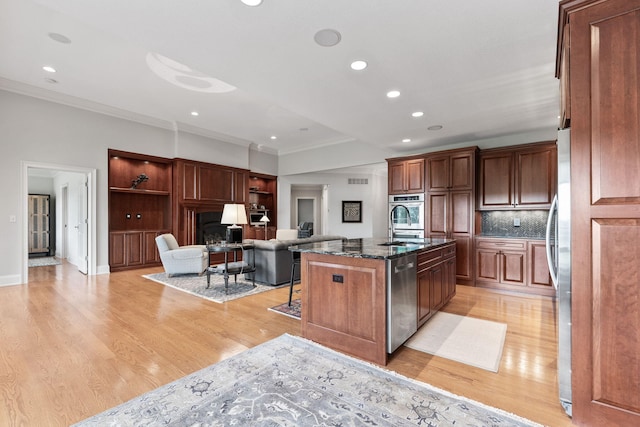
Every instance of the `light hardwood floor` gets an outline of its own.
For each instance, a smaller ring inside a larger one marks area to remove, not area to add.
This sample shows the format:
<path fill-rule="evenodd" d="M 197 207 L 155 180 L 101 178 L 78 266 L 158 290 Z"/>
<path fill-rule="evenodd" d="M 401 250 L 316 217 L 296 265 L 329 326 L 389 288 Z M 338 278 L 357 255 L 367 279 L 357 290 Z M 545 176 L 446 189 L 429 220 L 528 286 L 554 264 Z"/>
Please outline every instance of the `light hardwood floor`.
<path fill-rule="evenodd" d="M 157 272 L 162 268 L 144 269 L 90 277 L 83 276 L 72 266 L 66 265 L 31 268 L 29 284 L 0 287 L 0 426 L 66 426 L 112 407 L 141 394 L 285 333 L 300 335 L 300 321 L 266 310 L 288 299 L 287 287 L 221 304 L 207 301 L 142 278 L 142 274 Z M 458 285 L 456 297 L 443 309 L 448 312 L 508 323 L 507 335 L 499 373 L 493 373 L 402 347 L 392 356 L 387 368 L 407 376 L 550 426 L 572 425 L 559 404 L 556 384 L 556 329 L 553 300 L 541 297 L 520 296 Z"/>

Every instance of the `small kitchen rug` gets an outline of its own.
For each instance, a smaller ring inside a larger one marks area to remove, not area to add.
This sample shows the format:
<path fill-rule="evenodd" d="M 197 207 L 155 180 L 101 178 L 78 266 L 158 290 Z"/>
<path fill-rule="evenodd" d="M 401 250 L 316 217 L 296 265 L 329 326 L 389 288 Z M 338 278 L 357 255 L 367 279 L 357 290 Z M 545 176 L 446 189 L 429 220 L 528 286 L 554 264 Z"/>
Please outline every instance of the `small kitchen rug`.
<path fill-rule="evenodd" d="M 413 335 L 404 345 L 410 348 L 455 361 L 494 372 L 498 372 L 506 334 L 507 324 L 442 312 L 438 312 Z"/>
<path fill-rule="evenodd" d="M 301 299 L 291 300 L 291 307 L 287 302 L 270 308 L 267 310 L 272 311 L 300 320 L 301 318 Z"/>
<path fill-rule="evenodd" d="M 36 267 L 45 266 L 60 265 L 61 263 L 62 262 L 54 257 L 35 257 L 33 258 L 29 258 L 28 261 L 28 267 Z"/>
<path fill-rule="evenodd" d="M 228 289 L 228 294 L 225 290 L 224 277 L 218 274 L 212 274 L 210 277 L 210 287 L 207 289 L 207 281 L 206 274 L 200 275 L 194 274 L 174 275 L 170 278 L 164 273 L 143 275 L 144 278 L 154 281 L 211 301 L 222 303 L 243 297 L 260 293 L 278 288 L 278 286 L 263 285 L 256 282 L 254 288 L 251 281 L 245 280 L 243 275 L 238 275 L 237 284 L 232 276 L 229 278 Z"/>

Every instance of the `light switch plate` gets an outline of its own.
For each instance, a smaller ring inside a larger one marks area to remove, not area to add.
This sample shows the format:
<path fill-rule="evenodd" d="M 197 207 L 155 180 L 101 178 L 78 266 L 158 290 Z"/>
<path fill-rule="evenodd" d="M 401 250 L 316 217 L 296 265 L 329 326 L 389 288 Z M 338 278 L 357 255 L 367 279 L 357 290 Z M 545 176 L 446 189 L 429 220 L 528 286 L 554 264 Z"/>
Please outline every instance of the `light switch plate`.
<path fill-rule="evenodd" d="M 514 220 L 513 224 L 515 227 L 519 227 L 521 225 L 520 220 L 520 218 L 514 218 Z"/>

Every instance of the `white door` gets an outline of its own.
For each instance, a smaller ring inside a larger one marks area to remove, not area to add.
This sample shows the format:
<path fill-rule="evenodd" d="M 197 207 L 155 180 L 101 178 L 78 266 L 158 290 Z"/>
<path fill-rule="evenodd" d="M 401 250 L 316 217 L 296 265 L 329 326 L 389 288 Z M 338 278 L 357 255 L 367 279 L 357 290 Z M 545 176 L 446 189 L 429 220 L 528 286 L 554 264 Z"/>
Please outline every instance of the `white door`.
<path fill-rule="evenodd" d="M 79 197 L 79 210 L 77 230 L 78 234 L 77 238 L 78 246 L 78 268 L 81 273 L 88 274 L 88 234 L 87 230 L 88 220 L 88 187 L 87 178 L 85 177 L 83 182 L 80 186 Z"/>

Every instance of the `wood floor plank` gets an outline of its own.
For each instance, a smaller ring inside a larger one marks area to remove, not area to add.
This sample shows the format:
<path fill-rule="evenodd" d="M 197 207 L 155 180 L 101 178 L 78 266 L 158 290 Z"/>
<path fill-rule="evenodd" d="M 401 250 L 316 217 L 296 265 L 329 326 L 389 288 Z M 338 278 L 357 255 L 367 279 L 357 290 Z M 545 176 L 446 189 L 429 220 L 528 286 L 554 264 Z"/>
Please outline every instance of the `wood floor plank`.
<path fill-rule="evenodd" d="M 83 276 L 70 264 L 31 268 L 29 284 L 0 287 L 0 341 L 0 426 L 66 426 L 283 334 L 300 335 L 300 321 L 266 310 L 289 299 L 287 287 L 220 304 L 202 299 L 146 279 L 140 275 L 163 271 L 159 268 L 128 271 L 98 276 Z M 494 373 L 430 355 L 401 346 L 391 357 L 387 368 L 415 379 L 551 426 L 572 425 L 559 404 L 557 391 L 555 302 L 550 298 L 510 294 L 486 289 L 458 286 L 456 295 L 443 311 L 507 323 L 507 334 L 499 372 Z"/>

